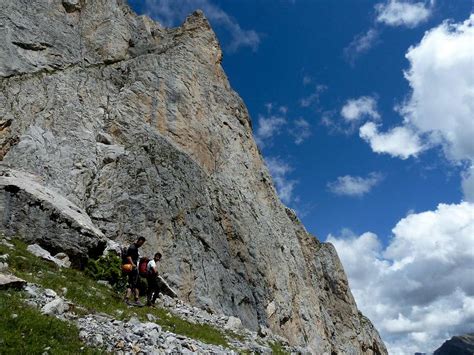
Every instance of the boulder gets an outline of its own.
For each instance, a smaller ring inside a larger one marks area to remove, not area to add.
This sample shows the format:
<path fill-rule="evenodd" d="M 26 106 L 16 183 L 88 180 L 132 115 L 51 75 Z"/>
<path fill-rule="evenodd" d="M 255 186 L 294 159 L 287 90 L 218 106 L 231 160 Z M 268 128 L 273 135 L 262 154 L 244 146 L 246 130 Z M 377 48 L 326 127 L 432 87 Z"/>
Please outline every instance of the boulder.
<path fill-rule="evenodd" d="M 42 307 L 41 311 L 43 314 L 52 315 L 60 315 L 68 311 L 69 309 L 69 304 L 61 298 L 55 298 L 55 299 L 49 302 Z"/>
<path fill-rule="evenodd" d="M 242 329 L 242 322 L 239 318 L 232 316 L 230 316 L 225 326 L 225 329 L 230 330 L 237 331 L 241 329 Z"/>
<path fill-rule="evenodd" d="M 54 257 L 46 250 L 37 244 L 31 244 L 33 245 L 28 245 L 27 250 L 28 251 L 32 254 L 43 259 L 54 263 L 55 264 L 60 267 L 70 267 L 71 264 L 67 255 L 63 253 L 58 253 L 59 257 L 61 258 Z"/>
<path fill-rule="evenodd" d="M 70 264 L 65 260 L 57 260 L 37 244 L 39 243 L 49 250 L 57 253 L 61 252 L 71 256 L 71 262 L 79 267 L 87 258 L 101 255 L 106 243 L 106 239 L 103 234 L 92 222 L 87 213 L 57 192 L 43 185 L 39 177 L 20 171 L 0 166 L 0 213 L 3 223 L 0 224 L 0 231 L 7 235 L 18 236 L 27 241 L 36 245 L 29 249 L 34 253 L 63 267 Z"/>
<path fill-rule="evenodd" d="M 26 285 L 26 281 L 17 277 L 8 274 L 0 273 L 0 289 L 4 290 L 9 288 L 20 289 L 22 288 Z"/>

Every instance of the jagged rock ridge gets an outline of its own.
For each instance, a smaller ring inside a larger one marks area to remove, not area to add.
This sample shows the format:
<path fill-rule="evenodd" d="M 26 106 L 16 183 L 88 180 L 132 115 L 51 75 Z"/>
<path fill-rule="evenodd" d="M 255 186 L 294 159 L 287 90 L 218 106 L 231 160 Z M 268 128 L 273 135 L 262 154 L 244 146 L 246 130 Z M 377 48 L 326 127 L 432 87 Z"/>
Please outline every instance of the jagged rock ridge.
<path fill-rule="evenodd" d="M 55 251 L 62 243 L 73 262 L 81 259 L 86 251 L 95 249 L 106 238 L 127 242 L 143 234 L 148 240 L 145 251 L 162 250 L 164 274 L 186 302 L 240 318 L 244 325 L 252 329 L 263 323 L 295 345 L 306 345 L 313 353 L 386 354 L 385 346 L 369 320 L 358 311 L 341 264 L 332 245 L 320 242 L 307 233 L 292 211 L 284 207 L 277 197 L 270 176 L 253 139 L 249 115 L 241 99 L 231 88 L 221 66 L 222 53 L 215 35 L 201 12 L 193 13 L 180 28 L 165 29 L 145 16 L 136 16 L 121 0 L 29 0 L 13 1 L 0 0 L 0 143 L 3 222 L 1 230 L 8 234 L 20 233 L 24 238 Z M 21 186 L 12 187 L 6 178 L 33 176 L 36 194 Z M 62 211 L 62 204 L 43 203 L 51 190 L 69 202 L 69 212 Z M 82 237 L 78 223 L 70 220 L 73 211 L 90 225 Z M 62 227 L 43 229 L 58 218 Z M 30 221 L 26 210 L 41 207 Z M 73 232 L 63 233 L 69 224 Z"/>
<path fill-rule="evenodd" d="M 434 355 L 470 355 L 474 354 L 474 333 L 463 334 L 465 335 L 454 336 L 450 339 L 445 341 L 438 349 L 434 351 Z"/>

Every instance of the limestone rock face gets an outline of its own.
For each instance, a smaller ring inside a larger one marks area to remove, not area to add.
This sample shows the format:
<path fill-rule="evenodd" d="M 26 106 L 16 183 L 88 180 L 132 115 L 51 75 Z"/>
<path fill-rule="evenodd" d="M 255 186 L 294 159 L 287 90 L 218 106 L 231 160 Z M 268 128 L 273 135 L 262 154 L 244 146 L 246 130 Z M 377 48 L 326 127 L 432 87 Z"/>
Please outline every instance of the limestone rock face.
<path fill-rule="evenodd" d="M 143 251 L 151 255 L 157 249 L 163 253 L 162 273 L 181 298 L 197 306 L 240 318 L 242 325 L 257 330 L 262 325 L 287 338 L 291 344 L 307 346 L 313 353 L 385 354 L 386 350 L 376 330 L 358 311 L 341 264 L 333 247 L 309 235 L 293 213 L 279 202 L 270 176 L 254 141 L 249 115 L 241 99 L 231 88 L 221 66 L 222 53 L 215 35 L 201 12 L 191 14 L 180 28 L 166 29 L 144 16 L 136 16 L 121 0 L 0 0 L 0 156 L 4 174 L 35 183 L 12 189 L 4 182 L 3 212 L 4 232 L 17 233 L 32 241 L 38 234 L 44 242 L 34 240 L 53 253 L 63 243 L 67 254 L 89 253 L 100 246 L 104 237 L 120 242 L 129 242 L 139 236 L 148 238 Z M 33 208 L 38 200 L 46 202 L 49 212 L 26 214 L 24 208 Z M 62 201 L 58 207 L 51 195 Z"/>
<path fill-rule="evenodd" d="M 47 246 L 50 251 L 65 251 L 71 256 L 76 266 L 80 266 L 83 260 L 89 255 L 99 255 L 104 248 L 106 239 L 102 232 L 93 224 L 87 213 L 65 198 L 61 194 L 42 185 L 41 180 L 33 175 L 20 171 L 6 168 L 2 165 L 0 169 L 0 212 L 2 216 L 2 223 L 0 227 L 0 231 L 9 235 L 20 235 L 29 242 L 33 242 Z M 51 256 L 49 252 L 34 244 L 29 247 L 29 251 L 36 255 L 49 260 L 63 267 L 69 267 L 69 260 L 61 260 Z"/>

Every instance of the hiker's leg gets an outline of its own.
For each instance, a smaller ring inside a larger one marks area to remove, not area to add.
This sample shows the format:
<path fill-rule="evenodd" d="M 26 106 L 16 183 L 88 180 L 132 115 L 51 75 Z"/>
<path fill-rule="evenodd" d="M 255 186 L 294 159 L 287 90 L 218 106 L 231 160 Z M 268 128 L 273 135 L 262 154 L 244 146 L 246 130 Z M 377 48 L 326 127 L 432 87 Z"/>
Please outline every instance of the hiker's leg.
<path fill-rule="evenodd" d="M 157 278 L 155 278 L 153 284 L 153 294 L 152 301 L 150 301 L 154 304 L 159 293 L 159 286 Z"/>
<path fill-rule="evenodd" d="M 147 278 L 147 305 L 149 306 L 151 305 L 151 301 L 153 294 L 153 284 L 151 278 Z"/>
<path fill-rule="evenodd" d="M 139 297 L 138 282 L 138 271 L 139 270 L 135 269 L 130 272 L 130 274 L 129 279 L 131 291 L 132 292 L 135 299 L 135 301 L 137 301 Z"/>
<path fill-rule="evenodd" d="M 133 286 L 133 280 L 132 273 L 128 273 L 128 283 L 126 291 L 125 300 L 127 302 L 129 301 L 132 296 Z"/>
<path fill-rule="evenodd" d="M 152 303 L 155 303 L 156 299 L 158 296 L 159 291 L 159 287 L 156 277 L 154 281 L 153 294 Z"/>

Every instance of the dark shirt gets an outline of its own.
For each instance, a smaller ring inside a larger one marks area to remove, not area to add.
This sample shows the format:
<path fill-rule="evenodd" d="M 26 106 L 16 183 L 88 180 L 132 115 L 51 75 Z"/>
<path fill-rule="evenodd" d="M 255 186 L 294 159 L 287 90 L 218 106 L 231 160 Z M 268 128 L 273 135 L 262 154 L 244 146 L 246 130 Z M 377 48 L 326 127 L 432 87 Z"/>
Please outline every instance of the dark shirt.
<path fill-rule="evenodd" d="M 139 257 L 138 248 L 134 242 L 133 244 L 131 244 L 127 250 L 125 257 L 126 260 L 128 258 L 126 257 L 131 257 L 132 260 L 135 265 L 138 265 L 138 261 Z"/>

